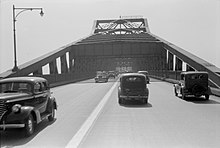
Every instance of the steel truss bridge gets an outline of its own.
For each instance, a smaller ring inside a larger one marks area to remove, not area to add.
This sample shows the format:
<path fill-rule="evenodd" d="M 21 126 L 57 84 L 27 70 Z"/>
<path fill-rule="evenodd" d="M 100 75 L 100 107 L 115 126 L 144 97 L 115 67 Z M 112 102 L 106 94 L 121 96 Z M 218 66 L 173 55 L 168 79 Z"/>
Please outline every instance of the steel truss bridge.
<path fill-rule="evenodd" d="M 107 71 L 116 69 L 120 71 L 127 70 L 137 71 L 138 70 L 147 70 L 151 76 L 164 79 L 178 80 L 181 71 L 207 71 L 209 74 L 209 78 L 210 86 L 218 90 L 220 89 L 220 69 L 217 67 L 183 49 L 178 47 L 171 43 L 151 33 L 146 18 L 141 17 L 131 18 L 123 18 L 108 20 L 95 20 L 93 27 L 92 32 L 89 36 L 60 48 L 35 59 L 19 66 L 18 65 L 19 70 L 15 72 L 11 70 L 5 72 L 0 75 L 1 78 L 20 76 L 42 76 L 49 80 L 50 83 L 55 86 L 73 82 L 94 77 L 96 73 L 96 71 L 103 70 Z"/>

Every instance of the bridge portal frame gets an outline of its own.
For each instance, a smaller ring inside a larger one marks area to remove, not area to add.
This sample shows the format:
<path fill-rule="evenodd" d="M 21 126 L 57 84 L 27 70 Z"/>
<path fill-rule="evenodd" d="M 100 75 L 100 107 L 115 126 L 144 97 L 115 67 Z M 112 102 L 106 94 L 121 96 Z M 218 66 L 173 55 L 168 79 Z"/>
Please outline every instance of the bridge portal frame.
<path fill-rule="evenodd" d="M 209 77 L 214 86 L 220 89 L 220 69 L 204 60 L 188 52 L 161 38 L 150 33 L 147 20 L 143 18 L 135 18 L 127 19 L 119 18 L 121 19 L 109 20 L 96 20 L 91 35 L 81 40 L 62 47 L 40 57 L 19 66 L 18 66 L 20 70 L 16 72 L 10 70 L 5 72 L 0 75 L 2 78 L 15 76 L 38 75 L 45 77 L 50 77 L 51 82 L 55 83 L 63 81 L 70 81 L 78 79 L 81 79 L 93 76 L 94 71 L 93 64 L 87 64 L 92 63 L 96 61 L 91 57 L 103 57 L 103 59 L 107 57 L 129 57 L 135 56 L 141 58 L 140 55 L 146 55 L 154 57 L 158 57 L 156 65 L 153 60 L 152 62 L 155 66 L 148 71 L 155 76 L 170 77 L 171 73 L 175 72 L 176 74 L 182 71 L 182 63 L 186 62 L 186 70 L 208 71 Z M 147 41 L 142 38 L 128 38 L 124 39 L 122 36 L 113 40 L 103 39 L 87 40 L 83 42 L 84 39 L 88 39 L 97 33 L 104 36 L 109 35 L 116 36 L 121 33 L 128 34 L 147 34 L 152 38 L 156 38 Z M 44 75 L 42 70 L 45 65 L 49 65 L 49 75 Z M 60 73 L 58 69 L 57 59 L 60 59 L 61 67 Z M 85 65 L 87 70 L 80 69 L 80 64 Z M 103 27 L 102 24 L 109 24 Z M 81 58 L 81 62 L 78 62 L 79 58 Z M 65 56 L 68 52 L 69 57 Z"/>

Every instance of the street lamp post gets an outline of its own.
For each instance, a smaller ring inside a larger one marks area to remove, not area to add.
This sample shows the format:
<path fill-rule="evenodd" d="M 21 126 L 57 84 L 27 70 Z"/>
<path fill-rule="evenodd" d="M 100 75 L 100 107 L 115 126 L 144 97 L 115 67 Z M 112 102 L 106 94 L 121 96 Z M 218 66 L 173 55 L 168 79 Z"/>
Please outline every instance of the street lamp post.
<path fill-rule="evenodd" d="M 17 21 L 16 19 L 19 15 L 20 14 L 25 11 L 31 10 L 29 11 L 36 10 L 40 10 L 40 15 L 42 16 L 44 15 L 43 10 L 42 8 L 15 8 L 14 4 L 13 6 L 13 27 L 14 37 L 13 35 L 14 39 L 14 66 L 12 70 L 14 72 L 18 71 L 19 70 L 17 65 L 17 61 L 16 46 L 16 21 Z M 16 14 L 16 10 L 20 11 Z"/>

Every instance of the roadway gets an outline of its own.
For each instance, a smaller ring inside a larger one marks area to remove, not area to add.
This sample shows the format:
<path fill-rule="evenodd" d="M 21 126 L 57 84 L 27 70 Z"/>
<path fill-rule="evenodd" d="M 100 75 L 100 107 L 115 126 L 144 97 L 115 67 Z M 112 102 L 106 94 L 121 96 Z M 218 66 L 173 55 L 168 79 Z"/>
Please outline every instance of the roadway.
<path fill-rule="evenodd" d="M 117 87 L 119 83 L 112 80 L 107 83 L 94 83 L 93 79 L 58 87 L 52 89 L 53 93 L 57 100 L 59 106 L 56 115 L 56 120 L 51 123 L 44 121 L 37 126 L 35 134 L 28 138 L 21 137 L 21 130 L 11 130 L 1 133 L 0 143 L 2 147 L 35 147 L 56 148 L 72 147 L 89 148 L 93 147 L 108 148 L 113 148 L 117 147 L 122 148 L 174 148 L 216 148 L 220 147 L 220 98 L 215 96 L 211 96 L 209 101 L 204 101 L 201 99 L 196 99 L 190 98 L 186 101 L 174 96 L 172 84 L 153 79 L 148 86 L 150 92 L 148 105 L 142 105 L 137 102 L 133 103 L 129 102 L 125 105 L 119 105 L 117 98 Z"/>

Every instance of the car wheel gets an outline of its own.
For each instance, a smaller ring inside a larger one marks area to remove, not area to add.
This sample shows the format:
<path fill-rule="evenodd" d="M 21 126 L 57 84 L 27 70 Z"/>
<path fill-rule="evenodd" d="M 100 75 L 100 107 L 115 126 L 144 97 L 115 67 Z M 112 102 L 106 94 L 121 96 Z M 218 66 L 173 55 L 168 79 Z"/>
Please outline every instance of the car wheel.
<path fill-rule="evenodd" d="M 175 87 L 174 90 L 175 96 L 178 96 L 178 94 Z"/>
<path fill-rule="evenodd" d="M 54 105 L 52 105 L 51 114 L 52 115 L 48 116 L 48 120 L 50 121 L 54 121 L 55 117 L 55 112 Z"/>
<path fill-rule="evenodd" d="M 207 100 L 209 100 L 209 95 L 207 93 L 205 96 L 206 101 Z"/>
<path fill-rule="evenodd" d="M 144 103 L 143 101 L 144 104 L 148 104 L 148 99 L 144 99 Z"/>
<path fill-rule="evenodd" d="M 119 104 L 122 104 L 123 100 L 122 102 L 122 98 L 119 98 L 118 101 Z"/>
<path fill-rule="evenodd" d="M 31 136 L 34 132 L 35 126 L 33 118 L 34 117 L 30 114 L 27 119 L 25 123 L 24 132 L 25 130 L 25 136 L 27 137 Z"/>
<path fill-rule="evenodd" d="M 182 91 L 182 99 L 185 100 L 186 100 L 186 96 Z"/>

